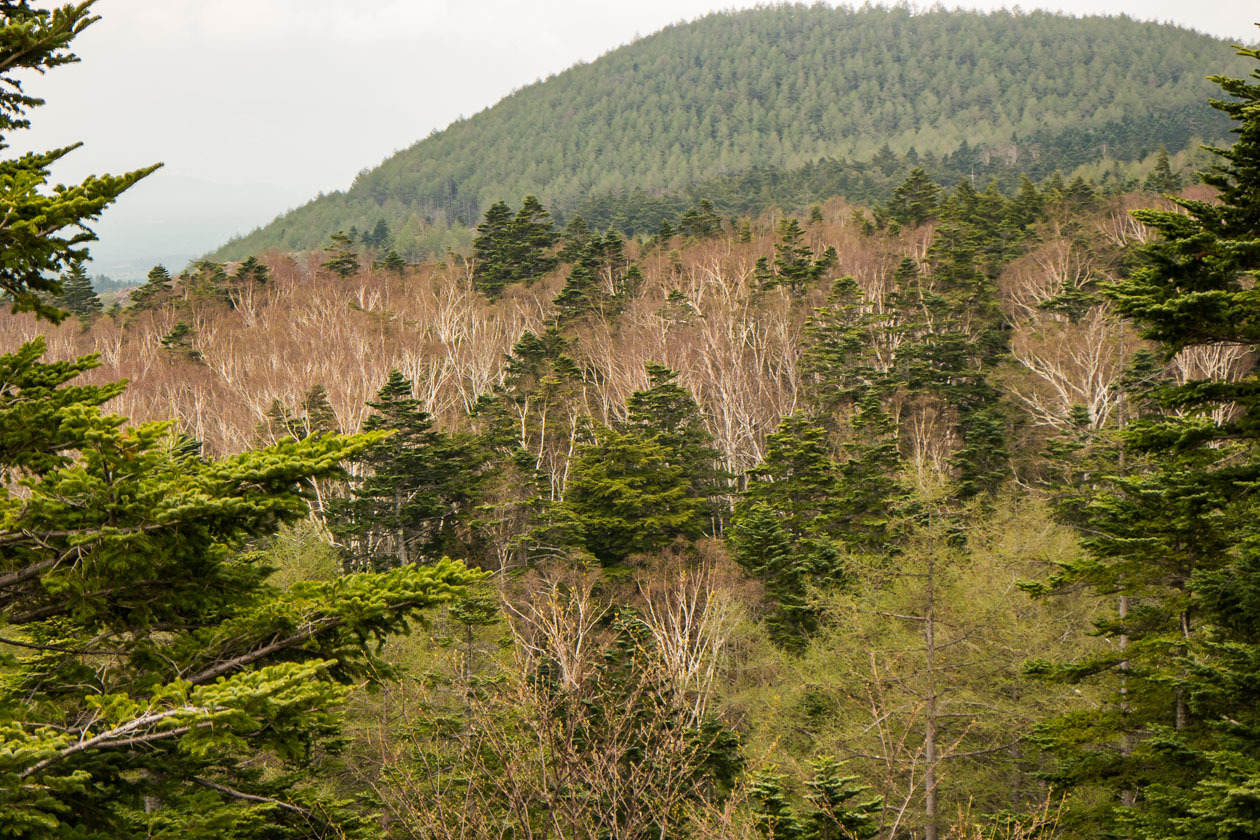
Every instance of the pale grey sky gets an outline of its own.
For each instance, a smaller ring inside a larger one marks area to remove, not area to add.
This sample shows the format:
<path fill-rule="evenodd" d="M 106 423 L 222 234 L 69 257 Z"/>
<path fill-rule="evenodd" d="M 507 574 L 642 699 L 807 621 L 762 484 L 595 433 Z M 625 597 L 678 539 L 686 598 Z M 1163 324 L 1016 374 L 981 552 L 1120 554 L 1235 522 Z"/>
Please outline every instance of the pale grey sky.
<path fill-rule="evenodd" d="M 94 248 L 99 269 L 121 274 L 125 260 L 176 262 L 219 245 L 230 233 L 247 231 L 321 191 L 347 188 L 355 174 L 458 118 L 486 108 L 510 91 L 677 21 L 697 17 L 715 9 L 750 6 L 753 2 L 719 0 L 312 0 L 98 0 L 100 19 L 75 42 L 82 62 L 29 81 L 27 89 L 49 101 L 33 115 L 33 130 L 11 137 L 17 151 L 86 141 L 56 173 L 63 180 L 163 161 L 166 167 L 123 198 L 98 226 L 103 241 Z M 1260 4 L 1251 0 L 1048 0 L 1021 5 L 1084 14 L 1126 14 L 1139 19 L 1168 21 L 1235 40 L 1256 41 Z M 986 0 L 961 0 L 944 5 L 990 9 L 1010 5 Z"/>

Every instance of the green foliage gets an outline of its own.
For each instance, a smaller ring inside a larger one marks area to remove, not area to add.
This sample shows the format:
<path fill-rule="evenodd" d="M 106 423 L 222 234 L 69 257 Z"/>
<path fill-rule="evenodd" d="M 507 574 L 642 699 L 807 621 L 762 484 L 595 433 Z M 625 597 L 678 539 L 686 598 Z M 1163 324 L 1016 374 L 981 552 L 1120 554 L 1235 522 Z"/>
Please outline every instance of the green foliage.
<path fill-rule="evenodd" d="M 738 562 L 751 574 L 763 581 L 773 610 L 766 622 L 774 639 L 783 646 L 797 648 L 804 644 L 806 636 L 817 628 L 817 615 L 809 600 L 809 587 L 840 582 L 846 576 L 835 541 L 840 529 L 840 484 L 837 466 L 827 447 L 825 431 L 800 411 L 784 419 L 776 431 L 767 437 L 763 462 L 749 472 L 749 484 L 736 502 L 729 535 Z"/>
<path fill-rule="evenodd" d="M 405 260 L 395 250 L 390 249 L 384 257 L 379 261 L 378 266 L 383 269 L 401 277 L 405 272 L 407 264 Z"/>
<path fill-rule="evenodd" d="M 556 322 L 562 326 L 567 326 L 586 316 L 602 315 L 610 298 L 601 276 L 601 242 L 592 239 L 582 250 L 569 272 L 564 285 L 553 301 Z"/>
<path fill-rule="evenodd" d="M 359 269 L 358 256 L 355 248 L 353 239 L 342 231 L 338 231 L 330 236 L 330 243 L 325 249 L 330 258 L 320 264 L 331 271 L 339 277 L 345 279 L 357 273 Z"/>
<path fill-rule="evenodd" d="M 850 801 L 869 792 L 870 788 L 859 783 L 856 776 L 841 775 L 845 766 L 833 758 L 824 756 L 812 762 L 813 777 L 808 781 L 805 807 L 799 809 L 793 808 L 789 800 L 784 776 L 770 771 L 763 771 L 755 775 L 750 785 L 759 828 L 770 840 L 860 840 L 876 836 L 879 830 L 878 819 L 882 798 L 877 796 L 854 802 Z"/>
<path fill-rule="evenodd" d="M 670 464 L 681 468 L 692 496 L 710 500 L 711 515 L 720 522 L 724 513 L 716 497 L 725 490 L 729 476 L 720 464 L 721 454 L 714 446 L 713 438 L 706 427 L 704 417 L 692 394 L 676 382 L 677 372 L 650 361 L 646 366 L 649 382 L 648 389 L 633 392 L 627 401 L 627 417 L 625 428 L 643 437 L 651 437 L 665 449 Z"/>
<path fill-rule="evenodd" d="M 533 194 L 526 196 L 519 211 L 513 217 L 505 202 L 497 202 L 487 210 L 483 222 L 477 227 L 478 235 L 474 242 L 474 285 L 488 297 L 497 297 L 508 285 L 519 282 L 530 283 L 555 268 L 559 260 L 550 252 L 557 239 L 549 214 Z"/>
<path fill-rule="evenodd" d="M 196 350 L 193 344 L 195 333 L 191 325 L 184 321 L 178 321 L 171 330 L 160 339 L 161 345 L 175 356 L 188 361 L 197 362 L 202 361 L 202 354 Z"/>
<path fill-rule="evenodd" d="M 124 191 L 158 167 L 152 166 L 120 176 L 90 176 L 79 184 L 46 189 L 52 166 L 76 148 L 77 144 L 46 152 L 29 153 L 20 158 L 0 162 L 0 201 L 3 205 L 6 222 L 0 232 L 0 293 L 10 298 L 12 312 L 31 311 L 50 319 L 60 319 L 65 314 L 41 297 L 41 293 L 60 295 L 63 283 L 51 276 L 88 258 L 84 244 L 96 238 L 87 226 Z M 90 13 L 94 0 L 88 0 L 49 10 L 22 4 L 5 6 L 0 28 L 0 143 L 14 131 L 29 127 L 27 112 L 44 101 L 24 93 L 21 74 L 28 71 L 42 72 L 79 60 L 68 48 L 72 39 L 98 19 Z"/>
<path fill-rule="evenodd" d="M 316 383 L 304 394 L 299 405 L 292 411 L 277 399 L 273 401 L 257 429 L 259 438 L 267 442 L 275 442 L 289 437 L 300 441 L 317 434 L 337 431 L 337 422 L 334 410 L 328 400 L 325 386 Z"/>
<path fill-rule="evenodd" d="M 714 14 L 671 27 L 514 93 L 484 112 L 456 122 L 359 176 L 349 190 L 324 196 L 222 249 L 221 259 L 268 249 L 313 249 L 330 231 L 387 217 L 399 252 L 412 258 L 462 243 L 450 227 L 458 218 L 477 219 L 499 198 L 535 193 L 547 207 L 580 213 L 593 230 L 615 225 L 624 232 L 655 234 L 664 218 L 672 225 L 703 197 L 722 213 L 757 213 L 773 205 L 802 208 L 838 193 L 853 201 L 882 202 L 915 166 L 950 184 L 999 176 L 1010 190 L 1025 170 L 1038 182 L 1057 169 L 1067 173 L 1102 160 L 1141 161 L 1162 143 L 1173 153 L 1225 137 L 1228 126 L 1203 104 L 1212 89 L 1203 79 L 1219 62 L 1223 42 L 1191 31 L 1123 18 L 1075 18 L 1042 12 L 985 14 L 899 8 L 785 5 Z"/>
<path fill-rule="evenodd" d="M 77 316 L 84 325 L 100 315 L 103 309 L 101 301 L 83 267 L 82 263 L 74 263 L 60 279 L 62 290 L 54 299 L 54 303 L 57 307 Z"/>
<path fill-rule="evenodd" d="M 1143 184 L 1144 189 L 1155 192 L 1164 193 L 1174 193 L 1184 186 L 1184 180 L 1172 171 L 1169 156 L 1166 148 L 1161 145 L 1159 150 L 1154 168 Z"/>
<path fill-rule="evenodd" d="M 148 272 L 146 284 L 130 292 L 130 301 L 133 307 L 137 309 L 150 308 L 167 298 L 172 290 L 170 285 L 172 280 L 168 270 L 162 265 L 157 265 Z"/>
<path fill-rule="evenodd" d="M 824 275 L 836 262 L 837 254 L 834 247 L 830 247 L 820 256 L 816 257 L 813 248 L 804 241 L 805 233 L 796 218 L 786 218 L 779 224 L 778 233 L 781 241 L 775 245 L 776 254 L 772 271 L 761 261 L 758 265 L 758 276 L 764 288 L 787 287 L 793 296 L 800 297 L 821 280 Z"/>
<path fill-rule="evenodd" d="M 1099 789 L 1121 806 L 1082 811 L 1079 817 L 1115 837 L 1243 837 L 1255 830 L 1254 792 L 1260 770 L 1252 759 L 1260 745 L 1254 700 L 1241 686 L 1254 684 L 1260 665 L 1256 615 L 1255 508 L 1250 492 L 1260 475 L 1257 424 L 1260 408 L 1255 371 L 1228 380 L 1161 381 L 1150 375 L 1151 358 L 1144 358 L 1125 382 L 1149 404 L 1121 433 L 1100 488 L 1083 488 L 1089 502 L 1072 510 L 1087 535 L 1088 556 L 1065 566 L 1057 585 L 1082 584 L 1117 599 L 1116 609 L 1098 624 L 1098 632 L 1113 641 L 1113 651 L 1060 670 L 1040 669 L 1052 677 L 1096 681 L 1108 691 L 1108 705 L 1088 719 L 1066 717 L 1043 729 L 1043 739 L 1060 759 L 1059 777 L 1079 790 Z M 1260 84 L 1216 76 L 1230 99 L 1211 103 L 1239 123 L 1234 147 L 1214 151 L 1221 162 L 1201 177 L 1219 190 L 1219 203 L 1174 199 L 1181 211 L 1139 210 L 1133 215 L 1160 235 L 1141 248 L 1139 268 L 1104 291 L 1169 358 L 1184 348 L 1205 344 L 1252 344 L 1259 335 L 1254 284 L 1260 264 Z M 1242 56 L 1260 60 L 1257 50 L 1239 50 Z"/>
<path fill-rule="evenodd" d="M 234 275 L 234 279 L 237 285 L 265 286 L 271 279 L 270 269 L 255 256 L 250 256 L 239 264 Z"/>
<path fill-rule="evenodd" d="M 939 205 L 940 188 L 922 168 L 915 167 L 909 174 L 905 182 L 895 189 L 886 209 L 888 217 L 904 225 L 916 226 L 935 216 Z"/>
<path fill-rule="evenodd" d="M 680 218 L 677 225 L 678 232 L 683 236 L 695 239 L 703 239 L 712 237 L 722 233 L 722 219 L 716 212 L 713 204 L 708 198 L 702 198 L 696 205 L 685 212 Z"/>
<path fill-rule="evenodd" d="M 647 553 L 660 550 L 678 537 L 696 537 L 701 533 L 706 499 L 694 493 L 683 467 L 671 458 L 672 453 L 658 438 L 608 429 L 597 433 L 597 442 L 581 446 L 573 459 L 563 504 L 579 525 L 588 551 L 605 563 L 616 563 L 635 553 Z"/>
<path fill-rule="evenodd" d="M 802 367 L 804 386 L 812 400 L 822 411 L 824 423 L 830 427 L 851 408 L 855 397 L 877 379 L 870 357 L 873 319 L 867 312 L 866 302 L 855 279 L 851 275 L 834 280 L 825 304 L 815 310 L 806 324 L 802 354 Z"/>
<path fill-rule="evenodd" d="M 342 543 L 347 568 L 380 570 L 401 566 L 432 563 L 444 556 L 468 557 L 469 520 L 485 474 L 487 455 L 471 436 L 446 434 L 433 429 L 433 419 L 412 395 L 412 383 L 395 369 L 369 405 L 375 412 L 364 424 L 365 431 L 389 431 L 391 436 L 363 450 L 356 460 L 363 476 L 353 483 L 349 498 L 333 500 L 329 507 L 330 528 Z"/>
<path fill-rule="evenodd" d="M 25 838 L 146 836 L 176 832 L 192 837 L 311 837 L 339 831 L 363 837 L 371 827 L 349 804 L 329 796 L 313 783 L 339 730 L 336 710 L 351 683 L 380 668 L 366 645 L 405 630 L 420 610 L 454 595 L 477 575 L 450 561 L 423 570 L 295 583 L 283 594 L 265 581 L 270 571 L 249 548 L 256 541 L 308 513 L 303 489 L 314 479 L 342 475 L 340 464 L 380 438 L 315 437 L 209 461 L 172 441 L 169 423 L 126 426 L 124 418 L 104 415 L 97 406 L 120 388 L 62 386 L 95 363 L 91 360 L 43 364 L 38 342 L 0 358 L 5 384 L 0 396 L 4 432 L 0 468 L 12 483 L 0 490 L 0 617 L 3 678 L 0 682 L 0 787 L 6 791 L 0 832 Z"/>

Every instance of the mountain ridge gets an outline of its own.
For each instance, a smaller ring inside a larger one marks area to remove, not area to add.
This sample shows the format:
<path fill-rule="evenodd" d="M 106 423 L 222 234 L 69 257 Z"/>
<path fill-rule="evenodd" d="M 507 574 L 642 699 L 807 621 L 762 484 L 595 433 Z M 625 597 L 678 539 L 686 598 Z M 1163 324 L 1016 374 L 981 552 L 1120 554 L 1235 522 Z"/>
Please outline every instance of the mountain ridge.
<path fill-rule="evenodd" d="M 469 229 L 489 204 L 533 193 L 554 209 L 571 210 L 585 198 L 631 191 L 671 192 L 767 166 L 790 170 L 825 160 L 870 161 L 885 150 L 939 160 L 964 146 L 992 159 L 1032 162 L 1054 158 L 1058 147 L 1042 139 L 1067 131 L 1092 133 L 1098 161 L 1109 159 L 1109 137 L 1136 122 L 1149 148 L 1126 151 L 1122 164 L 1151 155 L 1162 142 L 1173 153 L 1225 137 L 1225 124 L 1205 103 L 1212 86 L 1204 77 L 1220 68 L 1223 41 L 1185 28 L 1118 17 L 1077 18 L 1045 12 L 977 12 L 784 5 L 715 14 L 673 25 L 523 88 L 361 172 L 349 189 L 324 195 L 215 251 L 215 258 L 235 259 L 268 248 L 303 250 L 318 247 L 333 231 L 387 220 L 399 250 L 411 256 L 469 244 Z"/>

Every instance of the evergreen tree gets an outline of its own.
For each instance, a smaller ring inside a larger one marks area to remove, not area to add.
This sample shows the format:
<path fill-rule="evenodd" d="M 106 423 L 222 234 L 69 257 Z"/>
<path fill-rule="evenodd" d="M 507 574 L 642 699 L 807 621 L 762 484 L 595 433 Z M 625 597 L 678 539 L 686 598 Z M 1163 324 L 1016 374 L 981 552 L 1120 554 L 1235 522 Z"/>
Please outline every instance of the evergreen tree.
<path fill-rule="evenodd" d="M 1043 218 L 1044 212 L 1044 197 L 1039 193 L 1035 184 L 1025 175 L 1021 175 L 1017 195 L 1009 206 L 1009 218 L 1012 225 L 1017 229 L 1024 229 Z"/>
<path fill-rule="evenodd" d="M 898 269 L 894 319 L 902 336 L 896 351 L 891 381 L 903 394 L 935 400 L 957 413 L 956 428 L 962 444 L 951 459 L 961 496 L 968 497 L 995 490 L 1011 473 L 1006 442 L 1007 423 L 999 392 L 987 377 L 1006 351 L 1007 325 L 998 303 L 996 279 L 978 266 L 978 236 L 972 220 L 990 215 L 984 211 L 985 197 L 963 184 L 951 197 L 945 212 L 948 218 L 938 229 L 930 250 L 931 278 L 922 278 L 911 260 Z"/>
<path fill-rule="evenodd" d="M 62 292 L 54 298 L 55 305 L 78 317 L 85 325 L 101 314 L 103 307 L 100 299 L 93 287 L 92 282 L 86 273 L 81 262 L 75 262 L 61 278 Z"/>
<path fill-rule="evenodd" d="M 770 840 L 862 840 L 879 834 L 877 816 L 883 800 L 877 796 L 854 802 L 854 798 L 869 794 L 870 787 L 858 783 L 857 776 L 842 776 L 843 764 L 824 755 L 811 763 L 813 775 L 807 783 L 806 801 L 803 808 L 793 808 L 788 798 L 785 776 L 771 771 L 764 771 L 755 775 L 750 787 L 759 828 Z"/>
<path fill-rule="evenodd" d="M 864 311 L 863 295 L 854 277 L 847 276 L 834 280 L 824 307 L 817 308 L 806 324 L 801 363 L 804 387 L 819 410 L 823 424 L 833 430 L 838 430 L 848 413 L 857 394 L 873 383 L 876 378 L 869 365 L 870 320 Z"/>
<path fill-rule="evenodd" d="M 1080 816 L 1101 825 L 1106 837 L 1247 837 L 1256 831 L 1255 791 L 1260 789 L 1260 724 L 1253 693 L 1260 658 L 1254 530 L 1255 508 L 1249 490 L 1260 477 L 1257 428 L 1260 400 L 1254 372 L 1233 381 L 1156 382 L 1145 390 L 1156 409 L 1136 418 L 1121 433 L 1123 463 L 1080 511 L 1091 555 L 1065 568 L 1059 585 L 1083 582 L 1115 600 L 1115 610 L 1099 623 L 1099 631 L 1113 641 L 1114 652 L 1066 669 L 1040 668 L 1061 678 L 1092 678 L 1110 691 L 1108 706 L 1088 722 L 1065 717 L 1043 731 L 1044 741 L 1061 760 L 1060 775 L 1070 787 L 1105 791 L 1103 806 Z M 1253 282 L 1260 265 L 1260 95 L 1260 85 L 1220 76 L 1213 78 L 1231 98 L 1211 103 L 1239 123 L 1234 147 L 1213 151 L 1220 160 L 1202 179 L 1219 190 L 1219 204 L 1175 198 L 1179 211 L 1139 210 L 1133 215 L 1160 235 L 1141 249 L 1139 269 L 1105 290 L 1119 310 L 1135 318 L 1168 358 L 1185 347 L 1203 344 L 1253 344 L 1260 336 Z M 1241 55 L 1260 60 L 1257 50 L 1240 50 Z M 1210 414 L 1228 406 L 1218 423 Z"/>
<path fill-rule="evenodd" d="M 478 289 L 490 297 L 496 297 L 510 283 L 515 279 L 515 273 L 510 261 L 509 226 L 511 222 L 511 212 L 506 202 L 498 201 L 488 208 L 481 223 L 477 227 L 478 235 L 474 241 L 474 267 L 473 280 Z"/>
<path fill-rule="evenodd" d="M 84 245 L 96 238 L 87 226 L 124 191 L 158 167 L 152 166 L 120 176 L 92 176 L 76 185 L 45 191 L 53 164 L 75 149 L 77 144 L 50 151 L 32 153 L 4 163 L 5 178 L 0 186 L 0 198 L 5 208 L 5 223 L 0 230 L 0 251 L 6 255 L 0 270 L 0 293 L 10 298 L 12 312 L 31 311 L 53 320 L 64 315 L 40 294 L 56 296 L 63 290 L 57 274 L 88 258 Z M 42 72 L 79 60 L 68 48 L 73 38 L 97 19 L 90 13 L 94 0 L 82 0 L 55 10 L 10 3 L 0 9 L 0 127 L 0 147 L 11 145 L 5 140 L 12 132 L 29 127 L 28 112 L 44 102 L 24 92 L 20 77 L 27 71 Z"/>
<path fill-rule="evenodd" d="M 677 227 L 677 231 L 684 236 L 695 239 L 703 239 L 715 236 L 721 233 L 722 225 L 721 217 L 717 213 L 712 202 L 706 198 L 700 200 L 697 205 L 686 211 L 679 220 Z"/>
<path fill-rule="evenodd" d="M 886 142 L 878 151 L 872 160 L 872 164 L 880 170 L 884 176 L 891 177 L 899 166 L 900 162 L 895 153 L 894 154 Z"/>
<path fill-rule="evenodd" d="M 886 210 L 888 217 L 904 225 L 917 226 L 936 215 L 939 201 L 940 189 L 922 168 L 915 167 L 910 173 L 906 180 L 894 190 Z"/>
<path fill-rule="evenodd" d="M 826 431 L 799 412 L 784 418 L 777 430 L 767 437 L 763 462 L 749 472 L 749 484 L 736 503 L 729 533 L 737 562 L 764 582 L 774 611 L 766 620 L 774 639 L 785 647 L 800 648 L 817 626 L 817 611 L 809 604 L 808 591 L 811 586 L 839 583 L 847 574 L 839 556 L 836 540 L 843 525 L 839 471 L 826 443 Z"/>
<path fill-rule="evenodd" d="M 566 326 L 588 315 L 597 315 L 603 312 L 610 295 L 605 291 L 600 275 L 603 248 L 600 240 L 591 240 L 569 272 L 564 285 L 553 301 L 556 312 L 555 319 L 559 325 Z"/>
<path fill-rule="evenodd" d="M 840 515 L 842 523 L 839 539 L 853 550 L 886 555 L 895 551 L 893 532 L 899 505 L 905 495 L 899 483 L 899 474 L 902 467 L 895 426 L 873 391 L 867 391 L 859 398 L 850 421 L 848 439 L 844 446 L 846 457 L 839 467 Z"/>
<path fill-rule="evenodd" d="M 303 440 L 311 436 L 334 432 L 339 428 L 335 413 L 327 397 L 327 389 L 321 384 L 315 384 L 304 394 L 298 406 L 292 412 L 277 399 L 273 401 L 257 431 L 264 442 L 276 442 L 288 437 L 298 440 Z"/>
<path fill-rule="evenodd" d="M 787 286 L 793 296 L 799 297 L 820 280 L 838 259 L 834 247 L 829 247 L 821 257 L 816 258 L 813 249 L 803 241 L 805 233 L 796 218 L 786 218 L 779 224 L 778 232 L 781 242 L 775 245 L 776 254 L 772 273 L 762 266 L 761 274 L 765 287 L 770 288 L 781 285 Z"/>
<path fill-rule="evenodd" d="M 649 388 L 631 393 L 627 401 L 627 419 L 625 427 L 643 436 L 652 438 L 667 451 L 669 463 L 682 469 L 692 496 L 710 500 L 711 515 L 719 522 L 723 517 L 716 498 L 722 492 L 729 475 L 720 467 L 721 454 L 714 446 L 699 406 L 690 392 L 676 382 L 678 373 L 658 363 L 648 362 L 645 367 L 649 378 Z"/>
<path fill-rule="evenodd" d="M 616 563 L 635 553 L 647 553 L 660 550 L 678 537 L 693 538 L 701 533 L 706 499 L 693 494 L 683 467 L 671 463 L 669 451 L 654 437 L 644 437 L 635 433 L 604 430 L 595 443 L 583 445 L 573 460 L 563 503 L 582 528 L 587 549 L 604 563 Z"/>
<path fill-rule="evenodd" d="M 379 262 L 379 267 L 400 277 L 404 275 L 407 265 L 406 261 L 394 250 L 390 249 L 386 255 Z"/>
<path fill-rule="evenodd" d="M 749 481 L 742 500 L 767 503 L 781 516 L 785 529 L 794 537 L 798 538 L 833 531 L 839 498 L 837 468 L 827 445 L 825 430 L 813 423 L 805 412 L 797 412 L 784 418 L 775 432 L 767 436 L 764 458 L 758 466 L 749 471 Z"/>
<path fill-rule="evenodd" d="M 445 556 L 468 556 L 466 530 L 486 467 L 486 456 L 472 439 L 447 435 L 433 429 L 433 419 L 412 395 L 412 383 L 395 369 L 369 405 L 375 412 L 364 424 L 365 431 L 390 431 L 390 437 L 363 450 L 356 460 L 363 469 L 363 477 L 352 485 L 350 497 L 330 503 L 330 527 L 341 542 L 349 568 L 381 570 L 414 564 L 430 564 Z"/>
<path fill-rule="evenodd" d="M 240 263 L 233 277 L 238 285 L 249 285 L 261 287 L 267 285 L 271 279 L 271 275 L 269 267 L 255 256 L 251 256 Z"/>
<path fill-rule="evenodd" d="M 474 242 L 475 265 L 473 279 L 477 288 L 489 297 L 497 297 L 510 284 L 519 282 L 530 283 L 555 268 L 560 259 L 550 251 L 557 239 L 549 215 L 534 195 L 527 195 L 519 211 L 513 216 L 506 202 L 497 202 L 488 209 L 482 223 L 477 227 L 478 235 Z"/>
<path fill-rule="evenodd" d="M 171 276 L 166 268 L 161 265 L 157 265 L 148 273 L 146 284 L 140 288 L 132 290 L 129 296 L 132 305 L 137 308 L 145 308 L 150 306 L 166 297 L 171 290 Z"/>
<path fill-rule="evenodd" d="M 318 782 L 340 729 L 338 712 L 351 685 L 384 667 L 365 644 L 404 630 L 421 609 L 447 598 L 477 577 L 457 563 L 444 562 L 432 568 L 297 584 L 283 592 L 266 582 L 271 572 L 251 546 L 308 511 L 302 488 L 314 479 L 341 475 L 340 464 L 380 438 L 325 436 L 215 460 L 204 459 L 173 437 L 170 423 L 126 424 L 126 419 L 99 410 L 122 386 L 73 386 L 66 383 L 98 364 L 93 358 L 42 364 L 43 343 L 39 340 L 0 360 L 0 475 L 22 475 L 23 492 L 0 487 L 0 605 L 6 678 L 0 688 L 0 834 L 37 840 L 72 837 L 304 838 L 373 836 L 373 825 L 357 807 L 330 794 Z"/>
<path fill-rule="evenodd" d="M 1179 190 L 1183 185 L 1182 179 L 1172 172 L 1169 156 L 1166 148 L 1161 144 L 1156 158 L 1156 162 L 1152 171 L 1147 177 L 1143 184 L 1143 188 L 1149 191 L 1161 193 L 1173 193 Z"/>
<path fill-rule="evenodd" d="M 203 359 L 201 353 L 193 346 L 194 331 L 190 324 L 184 321 L 179 321 L 160 340 L 161 345 L 175 356 L 193 362 L 201 362 Z"/>
<path fill-rule="evenodd" d="M 516 277 L 519 282 L 530 283 L 554 269 L 559 261 L 550 251 L 557 239 L 549 213 L 544 209 L 535 195 L 525 195 L 522 205 L 509 227 Z"/>
<path fill-rule="evenodd" d="M 389 226 L 384 218 L 379 218 L 376 222 L 371 231 L 365 234 L 362 239 L 364 245 L 373 250 L 378 252 L 389 247 L 390 243 L 390 233 Z"/>
<path fill-rule="evenodd" d="M 560 236 L 563 246 L 557 253 L 558 259 L 562 262 L 572 263 L 576 261 L 584 251 L 591 238 L 591 233 L 582 216 L 575 214 L 569 220 Z"/>
<path fill-rule="evenodd" d="M 737 561 L 749 574 L 763 583 L 770 609 L 763 620 L 771 638 L 782 647 L 793 650 L 802 649 L 808 636 L 818 628 L 819 613 L 810 602 L 808 589 L 814 581 L 818 570 L 815 557 L 786 529 L 781 515 L 769 503 L 741 500 L 736 504 L 727 537 Z"/>
<path fill-rule="evenodd" d="M 345 279 L 357 273 L 359 269 L 358 257 L 353 238 L 339 230 L 330 237 L 330 245 L 324 250 L 329 254 L 329 258 L 320 265 L 330 270 L 340 278 Z"/>

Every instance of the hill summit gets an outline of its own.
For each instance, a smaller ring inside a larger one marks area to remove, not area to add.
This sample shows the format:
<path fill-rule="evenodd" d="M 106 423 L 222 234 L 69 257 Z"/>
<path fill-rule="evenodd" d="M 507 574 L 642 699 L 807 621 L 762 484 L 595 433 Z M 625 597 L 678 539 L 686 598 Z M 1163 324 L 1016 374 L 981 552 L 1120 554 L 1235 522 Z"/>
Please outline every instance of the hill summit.
<path fill-rule="evenodd" d="M 786 5 L 715 14 L 675 25 L 520 90 L 360 174 L 348 191 L 325 195 L 224 246 L 214 256 L 232 260 L 268 248 L 302 250 L 317 247 L 338 229 L 372 230 L 384 219 L 398 251 L 414 256 L 469 240 L 468 229 L 491 203 L 532 194 L 562 213 L 595 196 L 678 191 L 764 169 L 786 173 L 824 161 L 868 165 L 889 178 L 908 161 L 938 169 L 946 162 L 974 177 L 988 177 L 1004 167 L 1042 174 L 1144 159 L 1163 145 L 1172 153 L 1227 136 L 1225 119 L 1206 105 L 1214 87 L 1204 77 L 1221 69 L 1224 42 L 1190 30 L 1120 17 L 1074 17 L 1042 12 L 911 11 L 905 8 L 836 8 Z"/>

